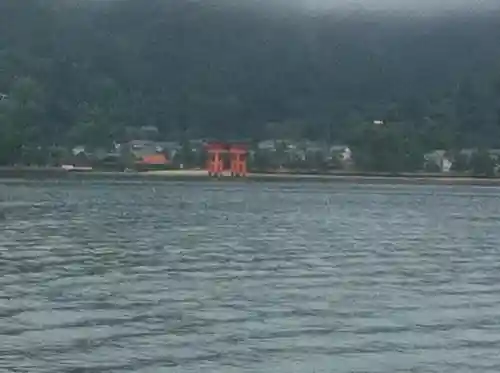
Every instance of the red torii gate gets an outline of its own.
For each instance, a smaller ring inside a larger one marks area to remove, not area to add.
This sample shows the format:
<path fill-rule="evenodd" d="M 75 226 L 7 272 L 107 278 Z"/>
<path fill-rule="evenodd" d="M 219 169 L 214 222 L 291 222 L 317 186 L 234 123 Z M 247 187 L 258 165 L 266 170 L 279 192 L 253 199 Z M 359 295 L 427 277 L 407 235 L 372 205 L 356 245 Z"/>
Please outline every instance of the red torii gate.
<path fill-rule="evenodd" d="M 224 169 L 224 162 L 223 155 L 227 153 L 227 148 L 225 144 L 213 142 L 206 145 L 206 150 L 208 155 L 207 160 L 207 167 L 208 175 L 217 177 L 222 176 Z"/>
<path fill-rule="evenodd" d="M 219 142 L 213 142 L 206 145 L 206 150 L 208 154 L 207 169 L 209 176 L 213 176 L 218 177 L 223 176 L 226 171 L 225 164 L 225 158 L 229 155 L 230 166 L 229 170 L 232 177 L 242 177 L 247 176 L 248 171 L 247 168 L 247 163 L 248 151 L 247 146 L 240 144 L 227 144 Z"/>
<path fill-rule="evenodd" d="M 241 144 L 231 144 L 229 150 L 229 152 L 231 159 L 230 165 L 231 169 L 231 175 L 238 177 L 243 177 L 247 176 L 247 164 L 248 150 L 246 146 Z"/>

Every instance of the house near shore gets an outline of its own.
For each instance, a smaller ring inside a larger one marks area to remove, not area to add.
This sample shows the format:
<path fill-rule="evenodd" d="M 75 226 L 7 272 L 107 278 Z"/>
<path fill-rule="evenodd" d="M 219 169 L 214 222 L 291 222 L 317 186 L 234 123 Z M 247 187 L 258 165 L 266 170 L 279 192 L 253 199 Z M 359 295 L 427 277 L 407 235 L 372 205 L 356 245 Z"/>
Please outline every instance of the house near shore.
<path fill-rule="evenodd" d="M 155 143 L 157 146 L 157 150 L 160 149 L 171 160 L 175 159 L 178 154 L 181 150 L 182 149 L 182 145 L 178 142 L 174 141 L 163 141 Z"/>
<path fill-rule="evenodd" d="M 64 160 L 64 165 L 73 167 L 74 168 L 92 168 L 92 160 L 90 156 L 86 153 L 82 152 L 75 155 L 73 155 Z"/>
<path fill-rule="evenodd" d="M 493 160 L 497 163 L 499 163 L 500 161 L 500 149 L 490 149 L 488 152 L 492 160 Z"/>
<path fill-rule="evenodd" d="M 333 145 L 329 147 L 327 158 L 327 162 L 330 168 L 351 169 L 354 165 L 353 153 L 348 145 Z"/>
<path fill-rule="evenodd" d="M 122 157 L 126 159 L 125 163 L 129 166 L 139 170 L 160 169 L 168 168 L 171 164 L 171 162 L 162 146 L 156 142 L 147 140 L 134 140 L 122 146 Z"/>
<path fill-rule="evenodd" d="M 435 171 L 447 173 L 451 171 L 453 164 L 453 157 L 445 150 L 435 150 L 424 155 L 424 169 L 431 171 Z"/>
<path fill-rule="evenodd" d="M 83 153 L 86 154 L 86 147 L 82 145 L 78 146 L 76 146 L 71 149 L 71 153 L 75 156 L 76 156 Z"/>
<path fill-rule="evenodd" d="M 169 166 L 170 162 L 163 153 L 157 153 L 155 154 L 149 154 L 143 155 L 139 158 L 136 159 L 135 164 L 136 168 L 143 169 L 163 169 Z"/>
<path fill-rule="evenodd" d="M 277 147 L 275 140 L 267 139 L 269 140 L 263 140 L 257 143 L 257 150 L 260 151 L 265 151 L 272 152 L 276 151 Z"/>
<path fill-rule="evenodd" d="M 67 169 L 76 167 L 79 168 L 83 167 L 88 168 L 92 166 L 92 153 L 88 152 L 85 146 L 75 146 L 68 152 L 61 157 L 60 161 L 63 167 Z"/>
<path fill-rule="evenodd" d="M 346 162 L 352 161 L 352 152 L 349 146 L 345 145 L 334 145 L 329 148 L 329 157 L 338 157 L 341 161 Z"/>
<path fill-rule="evenodd" d="M 123 163 L 120 151 L 115 149 L 110 150 L 102 147 L 98 147 L 93 149 L 89 149 L 85 146 L 81 145 L 72 148 L 69 154 L 62 158 L 63 163 L 68 166 L 79 167 L 90 167 L 100 169 L 116 170 L 117 171 L 123 169 Z"/>

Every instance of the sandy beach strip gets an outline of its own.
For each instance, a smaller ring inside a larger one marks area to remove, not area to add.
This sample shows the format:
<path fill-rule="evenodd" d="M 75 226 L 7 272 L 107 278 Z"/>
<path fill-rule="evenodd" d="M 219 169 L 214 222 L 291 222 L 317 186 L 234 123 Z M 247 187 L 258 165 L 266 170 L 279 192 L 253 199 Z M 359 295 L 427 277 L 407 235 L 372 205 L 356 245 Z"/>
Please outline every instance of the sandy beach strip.
<path fill-rule="evenodd" d="M 250 173 L 245 177 L 231 177 L 229 172 L 218 178 L 209 177 L 207 171 L 202 169 L 164 170 L 140 172 L 95 171 L 68 171 L 58 168 L 30 167 L 0 167 L 0 180 L 14 179 L 18 180 L 29 179 L 106 179 L 129 180 L 143 180 L 147 179 L 158 180 L 179 180 L 183 181 L 196 180 L 216 181 L 263 182 L 303 182 L 308 181 L 340 183 L 375 184 L 389 184 L 393 185 L 402 184 L 471 185 L 500 186 L 500 178 L 486 178 L 457 175 L 431 174 L 407 174 L 395 175 L 350 173 L 326 174 L 280 172 L 258 173 Z"/>

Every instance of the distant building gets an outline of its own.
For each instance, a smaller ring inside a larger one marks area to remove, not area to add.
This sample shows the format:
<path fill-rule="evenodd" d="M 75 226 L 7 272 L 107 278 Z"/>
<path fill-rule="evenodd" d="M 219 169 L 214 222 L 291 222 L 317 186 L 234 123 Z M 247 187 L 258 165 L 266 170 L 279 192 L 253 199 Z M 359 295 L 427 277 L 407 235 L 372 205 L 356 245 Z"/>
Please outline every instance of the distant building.
<path fill-rule="evenodd" d="M 451 171 L 453 164 L 453 162 L 446 158 L 446 157 L 444 158 L 443 158 L 441 166 L 441 171 L 446 173 Z"/>
<path fill-rule="evenodd" d="M 71 151 L 74 156 L 76 156 L 82 153 L 86 153 L 86 147 L 84 146 L 75 146 Z"/>
<path fill-rule="evenodd" d="M 451 156 L 449 155 L 447 151 L 443 150 L 435 150 L 431 152 L 424 155 L 425 168 L 428 170 L 432 170 L 435 169 L 446 173 L 451 171 L 453 165 L 453 161 Z"/>
<path fill-rule="evenodd" d="M 499 162 L 500 160 L 500 149 L 490 149 L 488 152 L 490 156 L 495 162 Z"/>
<path fill-rule="evenodd" d="M 167 165 L 171 162 L 169 162 L 164 154 L 150 154 L 146 155 L 143 155 L 139 158 L 137 159 L 136 164 L 143 165 L 158 166 L 162 166 Z"/>
<path fill-rule="evenodd" d="M 352 152 L 350 148 L 346 145 L 334 145 L 330 147 L 329 152 L 331 156 L 337 156 L 343 161 L 351 161 L 352 159 Z"/>
<path fill-rule="evenodd" d="M 154 141 L 146 140 L 133 140 L 129 142 L 125 145 L 130 149 L 132 150 L 136 150 L 154 147 L 156 146 Z"/>
<path fill-rule="evenodd" d="M 166 154 L 168 154 L 169 159 L 174 159 L 179 152 L 181 151 L 182 147 L 182 146 L 179 142 L 171 141 L 167 141 L 163 142 L 158 142 L 156 143 L 157 147 L 157 151 L 158 150 Z"/>
<path fill-rule="evenodd" d="M 260 141 L 257 145 L 257 149 L 261 151 L 276 151 L 276 141 L 274 140 L 262 140 L 264 141 Z"/>
<path fill-rule="evenodd" d="M 301 147 L 303 148 L 306 153 L 325 153 L 327 149 L 326 148 L 325 144 L 319 143 L 321 142 L 311 141 L 308 140 L 303 143 Z"/>
<path fill-rule="evenodd" d="M 153 141 L 141 140 L 134 140 L 126 144 L 123 152 L 129 156 L 124 156 L 129 159 L 128 163 L 132 163 L 134 167 L 141 170 L 161 168 L 166 168 L 171 163 L 164 149 L 160 144 Z"/>
<path fill-rule="evenodd" d="M 328 156 L 327 160 L 331 168 L 351 169 L 354 164 L 353 155 L 351 149 L 346 145 L 334 145 L 329 147 Z"/>
<path fill-rule="evenodd" d="M 84 147 L 78 147 L 73 149 L 72 148 L 72 152 L 63 157 L 62 160 L 63 165 L 67 169 L 72 168 L 91 167 L 92 164 L 91 155 L 86 152 Z"/>

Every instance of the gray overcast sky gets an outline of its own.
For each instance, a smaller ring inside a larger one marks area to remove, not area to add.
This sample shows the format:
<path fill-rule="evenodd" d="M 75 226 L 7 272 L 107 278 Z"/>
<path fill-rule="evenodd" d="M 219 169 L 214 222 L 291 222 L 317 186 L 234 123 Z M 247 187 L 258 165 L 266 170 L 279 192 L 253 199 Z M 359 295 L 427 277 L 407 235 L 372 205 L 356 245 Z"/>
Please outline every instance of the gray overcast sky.
<path fill-rule="evenodd" d="M 252 0 L 264 4 L 274 3 L 289 4 L 293 3 L 303 5 L 310 9 L 329 9 L 352 8 L 372 10 L 411 10 L 420 11 L 424 10 L 429 11 L 435 10 L 446 11 L 460 10 L 461 11 L 475 11 L 487 9 L 500 9 L 500 0 Z M 240 1 L 253 1 L 251 0 L 239 0 Z M 238 1 L 232 0 L 234 2 Z"/>
<path fill-rule="evenodd" d="M 424 8 L 427 9 L 432 9 L 451 10 L 455 9 L 472 10 L 479 8 L 487 8 L 500 7 L 500 0 L 300 0 L 309 6 L 317 8 L 345 6 L 372 9 L 404 9 L 415 10 Z"/>

